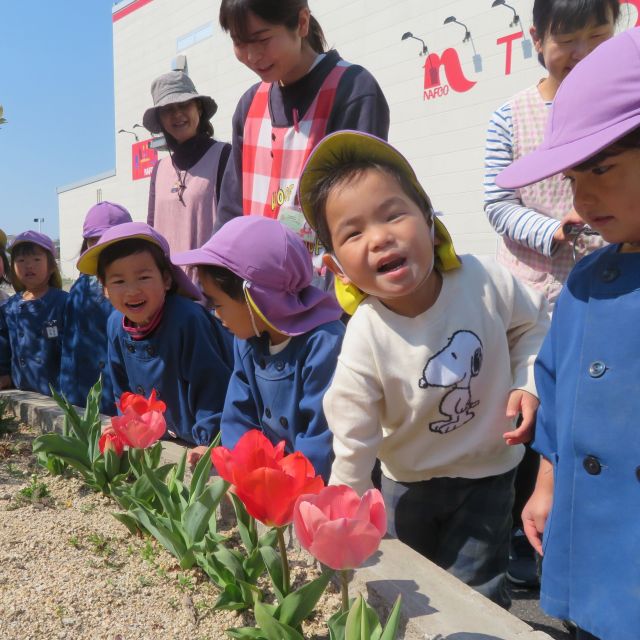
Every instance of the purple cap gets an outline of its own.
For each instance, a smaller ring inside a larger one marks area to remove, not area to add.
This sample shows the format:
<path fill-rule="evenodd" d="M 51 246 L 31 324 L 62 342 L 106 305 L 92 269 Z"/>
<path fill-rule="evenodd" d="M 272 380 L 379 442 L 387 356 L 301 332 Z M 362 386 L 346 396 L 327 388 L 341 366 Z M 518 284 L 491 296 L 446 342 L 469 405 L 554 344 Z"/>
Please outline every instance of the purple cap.
<path fill-rule="evenodd" d="M 30 230 L 19 234 L 15 237 L 11 245 L 8 249 L 10 253 L 18 244 L 31 243 L 37 245 L 50 253 L 53 257 L 55 263 L 56 251 L 53 240 L 44 234 L 33 230 Z M 53 286 L 62 289 L 62 279 L 56 263 L 53 282 Z M 17 291 L 21 291 L 25 289 L 20 283 L 16 282 L 13 287 Z"/>
<path fill-rule="evenodd" d="M 313 271 L 310 253 L 303 241 L 292 231 L 276 220 L 259 216 L 239 216 L 226 223 L 202 248 L 173 255 L 172 260 L 178 265 L 212 265 L 226 268 L 247 282 L 247 288 L 250 299 L 271 326 L 281 333 L 293 336 L 303 334 L 322 324 L 340 319 L 342 312 L 334 297 L 311 285 Z"/>
<path fill-rule="evenodd" d="M 191 281 L 180 267 L 171 262 L 168 242 L 163 236 L 150 226 L 141 222 L 127 222 L 110 228 L 106 230 L 95 245 L 84 252 L 78 260 L 77 267 L 80 272 L 91 275 L 97 275 L 98 261 L 100 253 L 108 246 L 123 240 L 138 238 L 155 244 L 161 248 L 164 254 L 170 262 L 172 275 L 179 292 L 183 295 L 199 301 L 202 297 L 200 291 Z"/>
<path fill-rule="evenodd" d="M 33 230 L 30 230 L 19 234 L 15 237 L 9 249 L 10 252 L 19 244 L 30 242 L 39 246 L 51 253 L 55 258 L 56 252 L 54 243 L 51 238 L 44 234 Z"/>
<path fill-rule="evenodd" d="M 563 81 L 555 97 L 542 144 L 536 150 L 514 162 L 496 177 L 496 183 L 502 188 L 517 188 L 534 183 L 584 162 L 640 125 L 640 28 L 634 28 L 618 35 L 600 45 L 578 64 Z"/>
<path fill-rule="evenodd" d="M 118 204 L 106 201 L 102 201 L 90 208 L 85 217 L 83 228 L 83 238 L 98 238 L 108 229 L 116 225 L 128 222 L 132 222 L 132 218 L 127 209 Z"/>

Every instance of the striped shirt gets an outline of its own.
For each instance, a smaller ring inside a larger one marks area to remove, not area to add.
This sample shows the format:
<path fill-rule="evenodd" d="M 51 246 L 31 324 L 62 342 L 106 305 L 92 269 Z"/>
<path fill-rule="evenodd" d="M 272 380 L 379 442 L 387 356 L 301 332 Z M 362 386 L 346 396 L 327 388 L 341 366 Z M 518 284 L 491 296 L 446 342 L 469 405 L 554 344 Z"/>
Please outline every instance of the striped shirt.
<path fill-rule="evenodd" d="M 492 227 L 501 235 L 549 258 L 554 252 L 553 236 L 562 223 L 558 220 L 523 205 L 518 190 L 500 188 L 495 181 L 497 174 L 513 162 L 513 127 L 511 103 L 507 102 L 493 113 L 489 124 L 485 149 L 484 208 Z M 551 107 L 552 102 L 545 102 L 547 107 Z"/>

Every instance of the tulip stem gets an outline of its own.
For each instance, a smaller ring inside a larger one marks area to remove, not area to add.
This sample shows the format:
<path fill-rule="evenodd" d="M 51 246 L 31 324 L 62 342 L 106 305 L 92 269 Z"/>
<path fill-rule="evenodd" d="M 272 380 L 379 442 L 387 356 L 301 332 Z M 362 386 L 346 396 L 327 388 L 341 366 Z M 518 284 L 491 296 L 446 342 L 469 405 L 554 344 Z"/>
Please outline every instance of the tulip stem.
<path fill-rule="evenodd" d="M 283 572 L 283 584 L 285 595 L 289 593 L 290 589 L 290 576 L 288 559 L 286 549 L 286 545 L 284 537 L 284 533 L 285 527 L 278 527 L 276 528 Z"/>
<path fill-rule="evenodd" d="M 349 610 L 349 592 L 348 585 L 349 583 L 348 570 L 342 569 L 344 570 L 340 570 L 341 592 L 342 600 L 342 604 L 341 609 L 343 613 Z"/>

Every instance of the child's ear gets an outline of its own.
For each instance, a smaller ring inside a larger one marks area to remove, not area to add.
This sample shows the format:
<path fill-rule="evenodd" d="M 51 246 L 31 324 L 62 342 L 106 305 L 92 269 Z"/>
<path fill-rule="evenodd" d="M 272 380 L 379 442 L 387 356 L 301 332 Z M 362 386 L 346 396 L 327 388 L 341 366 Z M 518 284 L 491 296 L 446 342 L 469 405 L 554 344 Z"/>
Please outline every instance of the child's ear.
<path fill-rule="evenodd" d="M 166 291 L 170 290 L 173 283 L 173 280 L 171 274 L 167 271 L 166 270 L 163 274 L 163 284 Z"/>
<path fill-rule="evenodd" d="M 531 37 L 534 44 L 534 47 L 537 53 L 541 53 L 542 40 L 537 32 L 536 27 L 532 26 L 529 31 Z"/>
<path fill-rule="evenodd" d="M 102 285 L 103 293 L 104 297 L 108 300 L 110 300 L 108 288 L 103 284 Z"/>
<path fill-rule="evenodd" d="M 351 280 L 344 274 L 342 268 L 334 257 L 330 254 L 326 253 L 323 257 L 323 263 L 327 268 L 330 271 L 346 285 L 351 284 Z"/>

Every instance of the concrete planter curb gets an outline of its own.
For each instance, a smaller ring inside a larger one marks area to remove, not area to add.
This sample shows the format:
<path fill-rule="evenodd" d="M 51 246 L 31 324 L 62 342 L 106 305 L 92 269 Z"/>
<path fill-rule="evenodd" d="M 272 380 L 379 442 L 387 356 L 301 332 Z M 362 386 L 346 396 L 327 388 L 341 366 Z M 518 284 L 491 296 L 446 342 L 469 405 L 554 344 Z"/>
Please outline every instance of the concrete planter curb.
<path fill-rule="evenodd" d="M 398 594 L 403 596 L 402 610 L 403 626 L 399 636 L 405 640 L 551 640 L 551 636 L 533 629 L 528 625 L 482 596 L 396 539 L 384 539 L 376 555 L 355 573 L 350 586 L 351 597 L 361 591 L 370 603 L 389 612 Z M 51 398 L 30 392 L 11 390 L 0 392 L 0 397 L 14 413 L 17 419 L 44 433 L 62 430 L 63 413 Z M 163 461 L 178 462 L 184 448 L 173 442 L 163 442 Z"/>

